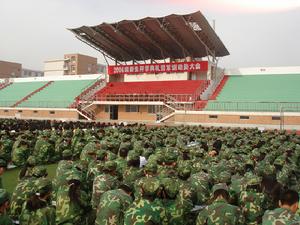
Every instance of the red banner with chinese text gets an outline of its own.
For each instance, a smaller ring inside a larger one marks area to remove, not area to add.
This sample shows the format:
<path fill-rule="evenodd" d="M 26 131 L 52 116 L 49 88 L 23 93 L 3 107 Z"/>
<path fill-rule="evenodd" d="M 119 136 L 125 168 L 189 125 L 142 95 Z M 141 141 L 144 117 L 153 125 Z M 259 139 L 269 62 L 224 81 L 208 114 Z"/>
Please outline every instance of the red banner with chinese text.
<path fill-rule="evenodd" d="M 206 61 L 197 61 L 193 62 L 177 62 L 169 63 L 147 64 L 125 65 L 112 66 L 108 66 L 108 73 L 109 75 L 120 74 L 141 74 L 146 73 L 150 74 L 165 73 L 174 73 L 185 72 L 204 71 L 208 71 L 208 62 Z"/>

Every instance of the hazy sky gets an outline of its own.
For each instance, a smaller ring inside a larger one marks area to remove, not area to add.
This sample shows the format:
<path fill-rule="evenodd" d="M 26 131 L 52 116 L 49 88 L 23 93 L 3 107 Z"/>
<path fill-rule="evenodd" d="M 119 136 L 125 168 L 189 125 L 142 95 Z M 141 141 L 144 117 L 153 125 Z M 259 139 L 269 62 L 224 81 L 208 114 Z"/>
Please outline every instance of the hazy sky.
<path fill-rule="evenodd" d="M 221 65 L 229 68 L 236 67 L 269 66 L 289 66 L 300 65 L 300 0 L 106 0 L 0 0 L 0 60 L 14 61 L 22 63 L 24 68 L 37 69 L 43 69 L 44 60 L 58 59 L 62 58 L 64 53 L 81 53 L 97 57 L 99 62 L 104 62 L 101 54 L 77 40 L 73 34 L 65 29 L 88 25 L 95 25 L 104 22 L 115 22 L 125 19 L 138 19 L 148 16 L 163 16 L 174 13 L 183 14 L 194 12 L 200 10 L 206 16 L 209 21 L 216 20 L 216 32 L 227 47 L 231 55 L 221 60 Z"/>

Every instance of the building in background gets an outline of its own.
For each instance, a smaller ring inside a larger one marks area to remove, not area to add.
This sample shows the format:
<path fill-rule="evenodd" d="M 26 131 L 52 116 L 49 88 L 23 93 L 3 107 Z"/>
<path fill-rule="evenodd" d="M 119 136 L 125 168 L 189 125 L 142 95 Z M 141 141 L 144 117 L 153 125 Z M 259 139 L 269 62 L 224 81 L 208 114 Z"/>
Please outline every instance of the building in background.
<path fill-rule="evenodd" d="M 104 74 L 108 73 L 107 72 L 107 66 L 102 64 L 97 64 L 97 73 Z"/>
<path fill-rule="evenodd" d="M 13 62 L 1 61 L 0 62 L 0 78 L 14 78 L 21 77 L 22 71 L 22 64 Z"/>
<path fill-rule="evenodd" d="M 44 76 L 44 72 L 43 71 L 28 69 L 23 68 L 22 70 L 21 77 L 42 77 Z"/>
<path fill-rule="evenodd" d="M 44 62 L 44 76 L 63 76 L 65 73 L 65 60 L 63 59 L 60 59 L 56 60 L 49 60 Z"/>
<path fill-rule="evenodd" d="M 97 58 L 80 54 L 65 54 L 63 59 L 45 61 L 44 70 L 44 75 L 46 76 L 71 75 L 94 74 L 98 74 Z"/>

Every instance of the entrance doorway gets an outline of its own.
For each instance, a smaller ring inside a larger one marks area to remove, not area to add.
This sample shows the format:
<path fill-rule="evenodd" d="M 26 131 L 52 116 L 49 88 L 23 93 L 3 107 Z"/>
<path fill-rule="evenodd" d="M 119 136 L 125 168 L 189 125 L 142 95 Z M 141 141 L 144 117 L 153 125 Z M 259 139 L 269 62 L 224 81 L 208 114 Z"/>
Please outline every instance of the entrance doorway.
<path fill-rule="evenodd" d="M 118 120 L 118 105 L 111 105 L 110 108 L 110 120 Z"/>

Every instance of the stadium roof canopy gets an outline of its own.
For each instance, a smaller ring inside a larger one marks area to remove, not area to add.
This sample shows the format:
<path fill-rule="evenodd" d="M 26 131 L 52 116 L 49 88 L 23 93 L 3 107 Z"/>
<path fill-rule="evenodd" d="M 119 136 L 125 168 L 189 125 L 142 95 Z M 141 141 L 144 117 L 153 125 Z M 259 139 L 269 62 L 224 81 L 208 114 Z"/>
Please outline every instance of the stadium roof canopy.
<path fill-rule="evenodd" d="M 104 23 L 94 26 L 84 26 L 69 30 L 75 34 L 77 38 L 98 50 L 112 59 L 119 61 L 129 61 L 133 60 L 138 61 L 150 59 L 159 60 L 170 58 L 177 59 L 189 56 L 195 58 L 205 57 L 209 55 L 215 57 L 222 57 L 230 54 L 227 49 L 201 12 L 197 12 L 185 15 L 177 15 L 173 14 L 165 17 L 155 18 L 149 17 L 139 20 L 125 20 L 115 23 Z"/>

